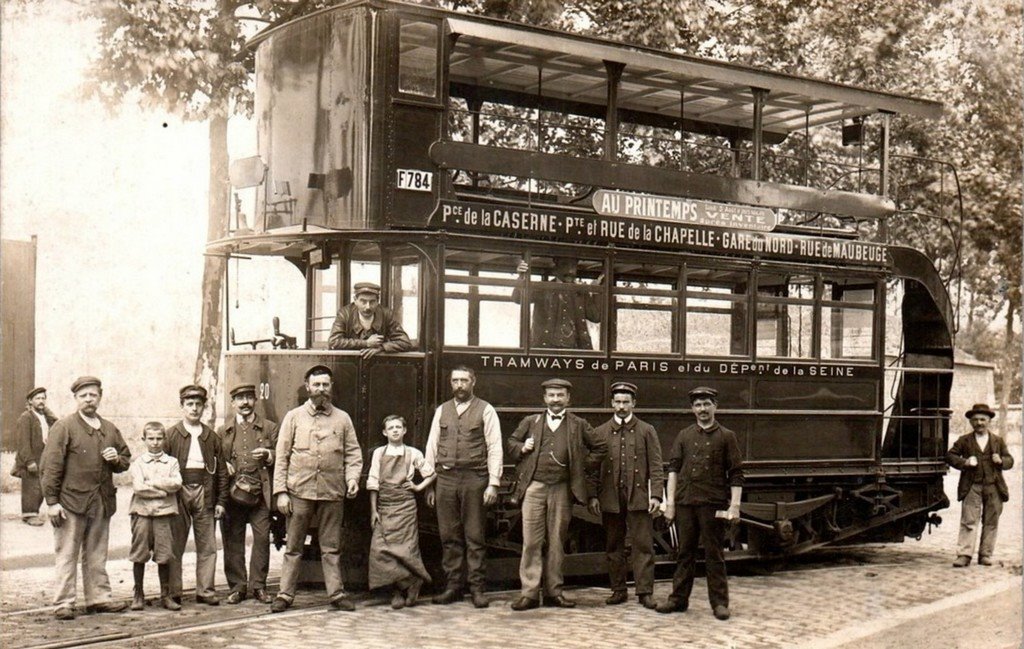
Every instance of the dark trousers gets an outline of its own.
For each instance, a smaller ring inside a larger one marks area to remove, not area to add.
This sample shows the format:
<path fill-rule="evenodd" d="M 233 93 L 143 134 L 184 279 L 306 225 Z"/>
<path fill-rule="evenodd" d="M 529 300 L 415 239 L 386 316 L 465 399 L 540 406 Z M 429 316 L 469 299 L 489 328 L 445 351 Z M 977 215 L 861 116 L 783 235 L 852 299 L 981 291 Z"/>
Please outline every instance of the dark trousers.
<path fill-rule="evenodd" d="M 23 518 L 28 518 L 37 515 L 38 512 L 43 502 L 43 498 L 39 475 L 28 473 L 27 470 L 21 480 L 21 509 Z"/>
<path fill-rule="evenodd" d="M 471 590 L 483 590 L 485 585 L 485 522 L 486 510 L 482 499 L 488 484 L 488 473 L 467 469 L 442 470 L 438 471 L 435 495 L 440 538 L 442 542 L 442 563 L 449 589 L 461 589 L 467 580 Z"/>
<path fill-rule="evenodd" d="M 229 500 L 225 508 L 225 515 L 220 521 L 224 551 L 224 570 L 230 589 L 234 592 L 246 593 L 248 590 L 265 589 L 269 567 L 270 513 L 262 497 L 258 505 L 251 507 L 241 505 Z M 246 524 L 252 528 L 253 542 L 247 579 L 245 559 Z"/>
<path fill-rule="evenodd" d="M 626 592 L 629 567 L 626 560 L 626 545 L 627 535 L 630 540 L 632 564 L 636 595 L 653 594 L 654 582 L 653 519 L 647 511 L 627 511 L 625 503 L 620 498 L 620 511 L 614 513 L 604 512 L 602 516 L 605 530 L 608 567 L 611 590 Z"/>
<path fill-rule="evenodd" d="M 727 579 L 723 548 L 724 540 L 723 522 L 715 518 L 715 511 L 724 507 L 714 505 L 676 505 L 676 524 L 679 542 L 677 565 L 673 578 L 673 590 L 670 597 L 680 602 L 688 603 L 694 580 L 697 556 L 698 542 L 704 547 L 709 599 L 712 607 L 729 605 Z"/>

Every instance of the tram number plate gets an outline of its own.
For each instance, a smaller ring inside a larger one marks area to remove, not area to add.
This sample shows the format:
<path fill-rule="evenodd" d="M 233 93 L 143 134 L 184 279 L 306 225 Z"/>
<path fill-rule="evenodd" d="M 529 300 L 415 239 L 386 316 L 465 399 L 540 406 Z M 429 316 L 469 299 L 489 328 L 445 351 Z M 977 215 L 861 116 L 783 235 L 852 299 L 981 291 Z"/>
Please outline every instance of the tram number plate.
<path fill-rule="evenodd" d="M 416 191 L 428 192 L 432 192 L 432 183 L 433 173 L 428 171 L 409 169 L 397 169 L 397 188 Z"/>

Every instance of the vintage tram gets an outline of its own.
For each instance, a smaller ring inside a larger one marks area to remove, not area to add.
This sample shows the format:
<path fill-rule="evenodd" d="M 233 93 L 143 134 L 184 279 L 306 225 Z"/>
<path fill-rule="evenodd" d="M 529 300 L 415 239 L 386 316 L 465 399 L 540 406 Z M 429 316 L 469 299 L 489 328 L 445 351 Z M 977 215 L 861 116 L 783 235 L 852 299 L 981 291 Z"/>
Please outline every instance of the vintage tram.
<path fill-rule="evenodd" d="M 229 256 L 226 305 L 232 342 L 225 351 L 226 381 L 255 381 L 265 415 L 277 420 L 304 399 L 302 373 L 315 362 L 334 368 L 337 404 L 353 415 L 365 453 L 383 442 L 380 420 L 393 411 L 409 419 L 412 443 L 422 449 L 434 407 L 449 396 L 447 374 L 456 364 L 472 366 L 478 377 L 477 394 L 495 405 L 507 436 L 523 415 L 540 410 L 540 381 L 556 375 L 573 381 L 572 409 L 595 425 L 609 417 L 608 386 L 623 378 L 639 386 L 638 416 L 656 425 L 665 447 L 692 419 L 685 393 L 701 383 L 720 390 L 719 420 L 738 433 L 747 463 L 741 523 L 733 539 L 732 557 L 778 557 L 827 544 L 918 536 L 948 502 L 942 490 L 953 362 L 954 315 L 944 280 L 921 251 L 886 241 L 892 220 L 908 208 L 895 202 L 897 157 L 888 139 L 894 119 L 935 119 L 943 108 L 934 102 L 457 13 L 381 0 L 361 0 L 332 7 L 273 28 L 255 38 L 257 155 L 231 164 L 236 209 L 227 238 L 209 243 L 208 254 Z M 363 358 L 356 352 L 328 350 L 328 334 L 338 307 L 350 301 L 353 284 L 369 280 L 383 285 L 382 303 L 398 313 L 415 346 L 411 352 Z M 576 342 L 538 335 L 537 300 L 557 294 L 594 305 Z M 520 533 L 517 507 L 504 500 L 490 512 L 490 567 L 496 575 L 514 576 Z M 598 521 L 577 507 L 567 574 L 603 572 L 603 537 Z M 368 545 L 367 502 L 358 499 L 346 517 L 346 578 L 359 584 Z M 296 336 L 236 342 L 236 331 L 257 338 L 274 315 Z M 555 266 L 574 261 L 578 279 L 555 282 Z M 435 518 L 423 512 L 424 535 L 429 536 Z M 666 556 L 672 543 L 663 535 L 658 547 Z"/>

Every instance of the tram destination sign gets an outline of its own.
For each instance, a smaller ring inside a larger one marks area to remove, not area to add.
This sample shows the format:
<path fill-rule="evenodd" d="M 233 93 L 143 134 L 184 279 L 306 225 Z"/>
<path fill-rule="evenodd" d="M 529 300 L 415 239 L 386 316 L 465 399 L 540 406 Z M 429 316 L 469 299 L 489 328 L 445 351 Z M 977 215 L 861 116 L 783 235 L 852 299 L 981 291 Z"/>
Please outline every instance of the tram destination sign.
<path fill-rule="evenodd" d="M 592 200 L 595 211 L 602 216 L 626 217 L 706 226 L 768 232 L 774 230 L 778 222 L 777 214 L 771 209 L 762 207 L 720 203 L 677 197 L 642 194 L 602 189 L 595 192 Z"/>
<path fill-rule="evenodd" d="M 581 243 L 611 243 L 631 245 L 643 245 L 707 254 L 738 256 L 752 256 L 816 262 L 879 267 L 888 265 L 889 259 L 885 246 L 869 242 L 700 225 L 666 220 L 643 219 L 604 215 L 591 212 L 561 210 L 544 206 L 518 206 L 459 200 L 441 200 L 431 219 L 431 225 L 438 228 L 504 237 L 513 236 L 551 239 Z"/>

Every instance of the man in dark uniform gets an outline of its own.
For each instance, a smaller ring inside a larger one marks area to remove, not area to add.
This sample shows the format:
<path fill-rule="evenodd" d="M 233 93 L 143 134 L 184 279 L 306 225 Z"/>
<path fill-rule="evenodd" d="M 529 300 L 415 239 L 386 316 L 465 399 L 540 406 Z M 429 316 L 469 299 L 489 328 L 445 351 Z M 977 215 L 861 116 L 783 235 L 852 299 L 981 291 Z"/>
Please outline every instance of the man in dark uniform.
<path fill-rule="evenodd" d="M 67 621 L 75 617 L 77 567 L 80 561 L 87 613 L 124 611 L 128 604 L 113 601 L 106 567 L 110 521 L 116 510 L 116 490 L 111 475 L 126 471 L 130 465 L 130 453 L 118 429 L 110 422 L 98 416 L 97 411 L 102 399 L 102 386 L 98 377 L 84 376 L 77 379 L 71 387 L 78 411 L 54 423 L 41 458 L 43 495 L 48 506 L 48 516 L 54 528 L 56 580 L 54 599 L 55 618 Z"/>
<path fill-rule="evenodd" d="M 661 447 L 657 432 L 654 427 L 634 416 L 637 388 L 633 383 L 617 382 L 611 386 L 611 403 L 615 413 L 610 420 L 595 429 L 595 434 L 608 442 L 608 455 L 601 464 L 598 495 L 590 500 L 589 509 L 595 516 L 601 516 L 605 530 L 609 572 L 612 594 L 606 601 L 607 606 L 627 602 L 627 586 L 626 539 L 629 534 L 636 591 L 640 604 L 649 609 L 655 608 L 654 581 L 653 516 L 660 509 L 664 484 Z"/>
<path fill-rule="evenodd" d="M 230 391 L 234 415 L 218 432 L 229 478 L 229 493 L 221 526 L 224 549 L 224 571 L 231 591 L 226 600 L 228 604 L 238 604 L 250 594 L 261 603 L 270 604 L 272 599 L 265 589 L 269 565 L 270 527 L 270 513 L 272 505 L 274 451 L 278 435 L 278 424 L 255 413 L 256 389 L 254 384 L 240 384 Z M 245 559 L 246 524 L 252 528 L 253 543 L 247 581 Z"/>
<path fill-rule="evenodd" d="M 475 372 L 467 366 L 457 366 L 450 372 L 450 381 L 453 398 L 436 408 L 426 444 L 425 459 L 438 473 L 437 485 L 427 494 L 428 505 L 436 505 L 443 555 L 442 562 L 447 580 L 446 589 L 432 600 L 438 604 L 450 604 L 461 599 L 464 580 L 468 582 L 474 606 L 485 609 L 490 603 L 485 594 L 485 530 L 486 508 L 496 503 L 502 473 L 503 459 L 500 421 L 492 405 L 474 396 Z"/>
<path fill-rule="evenodd" d="M 179 397 L 184 419 L 168 429 L 165 441 L 165 452 L 177 459 L 181 470 L 183 486 L 179 493 L 179 514 L 172 523 L 172 532 L 175 558 L 170 562 L 170 596 L 180 605 L 182 588 L 182 558 L 190 530 L 194 530 L 196 557 L 196 602 L 214 606 L 220 605 L 214 586 L 217 551 L 215 535 L 215 521 L 223 516 L 227 499 L 228 477 L 219 437 L 210 427 L 200 421 L 207 399 L 207 389 L 197 385 L 189 385 L 180 389 Z"/>
<path fill-rule="evenodd" d="M 947 463 L 961 472 L 958 484 L 957 495 L 962 504 L 961 520 L 958 541 L 957 557 L 952 566 L 960 568 L 969 566 L 973 553 L 978 530 L 978 523 L 982 522 L 980 546 L 978 550 L 978 564 L 987 566 L 991 565 L 1003 503 L 1009 500 L 1009 491 L 1002 473 L 1013 467 L 1014 461 L 1002 437 L 989 431 L 989 424 L 996 414 L 985 404 L 975 404 L 965 415 L 969 420 L 973 430 L 957 440 L 947 454 Z"/>
<path fill-rule="evenodd" d="M 595 291 L 576 288 L 577 262 L 572 258 L 555 257 L 552 270 L 553 281 L 531 286 L 531 300 L 533 307 L 531 326 L 531 347 L 543 348 L 594 349 L 587 322 L 601 322 L 601 303 Z M 529 272 L 529 264 L 524 260 L 519 263 L 517 270 L 521 281 L 525 282 Z M 514 301 L 519 304 L 521 292 L 517 287 L 512 295 Z M 603 275 L 596 280 L 595 284 L 601 284 Z"/>
<path fill-rule="evenodd" d="M 39 464 L 50 428 L 57 420 L 46 406 L 47 394 L 45 387 L 37 387 L 27 394 L 27 409 L 19 416 L 15 428 L 16 450 L 15 466 L 10 475 L 21 478 L 21 501 L 22 521 L 33 526 L 41 526 L 45 522 L 38 514 L 43 501 Z"/>
<path fill-rule="evenodd" d="M 520 568 L 521 596 L 512 603 L 512 609 L 517 611 L 535 608 L 540 605 L 542 577 L 544 585 L 544 605 L 571 608 L 577 604 L 562 593 L 563 579 L 564 547 L 572 514 L 573 502 L 588 503 L 597 491 L 597 468 L 608 450 L 605 440 L 596 435 L 587 421 L 566 411 L 570 401 L 571 382 L 563 379 L 551 379 L 542 383 L 546 412 L 525 417 L 507 441 L 507 451 L 510 458 L 517 462 L 516 473 L 517 485 L 512 497 L 522 504 L 523 546 Z"/>
<path fill-rule="evenodd" d="M 369 358 L 383 351 L 390 353 L 408 351 L 412 349 L 411 341 L 392 311 L 379 304 L 381 289 L 376 283 L 363 282 L 354 285 L 354 302 L 339 309 L 329 337 L 329 349 L 358 350 L 364 358 Z"/>
<path fill-rule="evenodd" d="M 723 548 L 725 531 L 721 519 L 732 521 L 739 518 L 743 479 L 742 458 L 735 433 L 716 422 L 717 391 L 708 387 L 698 387 L 688 393 L 697 422 L 680 432 L 673 444 L 669 455 L 667 496 L 665 516 L 670 522 L 675 518 L 679 542 L 677 565 L 673 579 L 673 590 L 669 597 L 657 607 L 659 613 L 669 613 L 687 610 L 695 573 L 698 542 L 704 547 L 709 597 L 715 618 L 726 621 L 730 616 L 727 579 Z"/>

